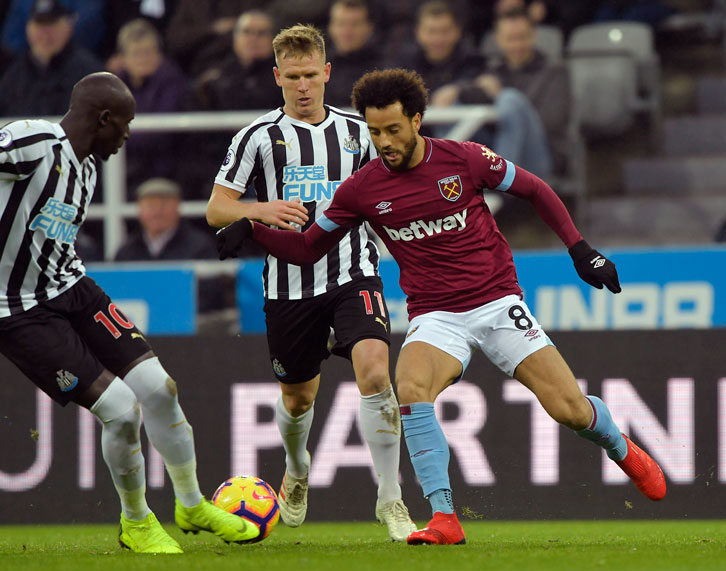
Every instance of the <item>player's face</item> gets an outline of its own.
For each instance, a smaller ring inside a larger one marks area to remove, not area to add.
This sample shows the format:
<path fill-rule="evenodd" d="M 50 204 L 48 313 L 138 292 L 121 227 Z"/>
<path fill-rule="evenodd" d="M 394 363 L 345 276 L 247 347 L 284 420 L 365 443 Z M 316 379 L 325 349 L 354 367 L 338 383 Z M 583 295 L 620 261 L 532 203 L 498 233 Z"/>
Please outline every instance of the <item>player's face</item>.
<path fill-rule="evenodd" d="M 282 57 L 274 69 L 276 81 L 282 90 L 285 103 L 284 110 L 290 117 L 312 124 L 321 122 L 325 117 L 325 111 L 323 106 L 325 85 L 330 77 L 330 62 L 326 63 L 320 52 L 313 52 L 312 54 L 299 57 Z"/>
<path fill-rule="evenodd" d="M 93 145 L 92 152 L 100 156 L 102 160 L 106 160 L 113 154 L 118 152 L 130 135 L 130 123 L 133 119 L 135 114 L 135 103 L 133 99 L 130 99 L 124 103 L 119 105 L 116 109 L 104 111 L 104 113 L 108 113 L 104 120 L 104 124 L 100 127 Z"/>
<path fill-rule="evenodd" d="M 418 113 L 411 119 L 404 114 L 401 102 L 397 102 L 384 108 L 368 107 L 364 113 L 372 141 L 385 164 L 392 170 L 399 171 L 404 171 L 417 165 L 423 157 L 423 141 L 418 134 L 421 124 L 421 117 Z"/>

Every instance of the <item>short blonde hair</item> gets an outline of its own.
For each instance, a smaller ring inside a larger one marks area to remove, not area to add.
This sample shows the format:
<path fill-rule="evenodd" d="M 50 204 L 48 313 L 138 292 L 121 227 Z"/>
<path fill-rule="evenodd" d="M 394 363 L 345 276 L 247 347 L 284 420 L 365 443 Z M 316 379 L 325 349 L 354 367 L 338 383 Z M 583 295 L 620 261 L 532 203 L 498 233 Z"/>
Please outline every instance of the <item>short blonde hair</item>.
<path fill-rule="evenodd" d="M 326 56 L 325 43 L 322 33 L 313 25 L 305 24 L 298 24 L 282 30 L 275 36 L 272 43 L 276 62 L 288 57 L 298 57 L 311 55 L 316 52 L 320 53 L 324 61 Z"/>

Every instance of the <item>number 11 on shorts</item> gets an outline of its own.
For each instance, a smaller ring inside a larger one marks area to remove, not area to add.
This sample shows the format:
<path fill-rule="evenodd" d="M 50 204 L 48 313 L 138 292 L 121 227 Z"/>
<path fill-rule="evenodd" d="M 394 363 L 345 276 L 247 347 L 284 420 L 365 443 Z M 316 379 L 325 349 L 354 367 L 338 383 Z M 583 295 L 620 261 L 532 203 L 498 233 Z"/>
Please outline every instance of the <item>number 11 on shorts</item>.
<path fill-rule="evenodd" d="M 364 300 L 366 312 L 369 315 L 373 314 L 373 304 L 369 290 L 360 290 L 359 294 Z M 378 302 L 378 304 L 380 311 L 381 317 L 386 317 L 386 313 L 385 308 L 383 301 L 381 292 L 375 290 L 373 293 Z"/>

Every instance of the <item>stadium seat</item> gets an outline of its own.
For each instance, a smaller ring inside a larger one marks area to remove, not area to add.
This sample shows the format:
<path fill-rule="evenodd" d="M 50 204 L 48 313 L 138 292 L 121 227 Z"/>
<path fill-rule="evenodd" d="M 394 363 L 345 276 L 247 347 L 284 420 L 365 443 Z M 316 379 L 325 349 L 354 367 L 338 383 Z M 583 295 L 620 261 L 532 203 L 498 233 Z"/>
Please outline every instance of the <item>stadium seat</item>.
<path fill-rule="evenodd" d="M 626 53 L 605 53 L 601 51 L 580 51 L 569 55 L 568 62 L 572 91 L 578 123 L 583 134 L 588 139 L 621 135 L 633 125 L 637 95 L 637 70 L 634 60 Z"/>
<path fill-rule="evenodd" d="M 661 107 L 660 102 L 660 61 L 654 46 L 653 32 L 649 26 L 638 22 L 613 22 L 586 24 L 573 30 L 567 46 L 568 57 L 580 59 L 587 57 L 591 66 L 603 67 L 609 79 L 616 68 L 620 67 L 624 69 L 629 66 L 621 59 L 628 56 L 633 60 L 635 67 L 635 97 L 629 101 L 629 110 L 636 112 L 645 112 L 650 116 L 652 134 L 659 123 Z M 597 58 L 603 58 L 605 63 L 599 64 Z M 630 81 L 630 72 L 626 70 L 627 80 Z"/>

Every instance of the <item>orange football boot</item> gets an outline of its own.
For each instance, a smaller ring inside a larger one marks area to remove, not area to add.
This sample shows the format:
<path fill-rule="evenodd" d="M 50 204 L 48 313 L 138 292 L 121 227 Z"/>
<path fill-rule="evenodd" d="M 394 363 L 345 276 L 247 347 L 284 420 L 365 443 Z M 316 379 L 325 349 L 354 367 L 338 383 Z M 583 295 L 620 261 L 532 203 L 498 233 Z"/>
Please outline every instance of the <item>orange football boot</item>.
<path fill-rule="evenodd" d="M 628 451 L 626 457 L 620 461 L 615 461 L 618 466 L 625 472 L 634 483 L 640 492 L 653 501 L 660 501 L 666 494 L 666 484 L 663 472 L 655 460 L 649 455 L 635 444 L 624 434 L 623 435 L 628 445 Z"/>

